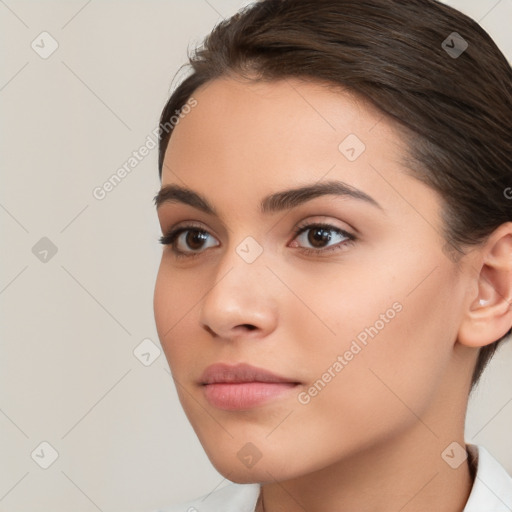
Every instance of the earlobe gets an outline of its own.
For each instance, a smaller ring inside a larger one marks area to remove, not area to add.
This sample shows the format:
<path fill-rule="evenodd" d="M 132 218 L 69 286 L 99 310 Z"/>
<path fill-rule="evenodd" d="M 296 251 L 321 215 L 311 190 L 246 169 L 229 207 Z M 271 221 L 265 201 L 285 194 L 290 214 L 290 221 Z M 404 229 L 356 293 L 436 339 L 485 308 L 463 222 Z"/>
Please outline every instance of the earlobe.
<path fill-rule="evenodd" d="M 471 284 L 477 288 L 477 295 L 470 300 L 459 329 L 458 342 L 464 345 L 472 347 L 481 347 L 491 344 L 504 336 L 510 329 L 512 325 L 512 222 L 507 222 L 496 229 L 488 239 L 477 252 L 479 257 L 474 259 L 477 264 L 475 281 Z"/>

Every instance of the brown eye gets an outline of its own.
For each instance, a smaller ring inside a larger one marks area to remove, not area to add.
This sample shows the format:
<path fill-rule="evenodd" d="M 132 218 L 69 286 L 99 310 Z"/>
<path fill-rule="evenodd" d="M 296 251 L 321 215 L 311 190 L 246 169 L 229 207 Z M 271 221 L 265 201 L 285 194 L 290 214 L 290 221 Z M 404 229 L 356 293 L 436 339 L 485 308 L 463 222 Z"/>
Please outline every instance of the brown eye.
<path fill-rule="evenodd" d="M 309 233 L 307 237 L 307 240 L 312 246 L 317 248 L 322 247 L 326 244 L 331 240 L 331 233 L 325 228 L 320 227 L 318 228 L 308 230 Z"/>
<path fill-rule="evenodd" d="M 193 226 L 182 226 L 168 234 L 160 237 L 160 243 L 171 246 L 174 253 L 178 256 L 193 256 L 201 254 L 206 248 L 218 245 L 218 244 L 212 243 L 208 244 L 210 239 L 215 240 L 207 231 Z"/>
<path fill-rule="evenodd" d="M 308 254 L 319 254 L 328 252 L 332 250 L 342 249 L 356 241 L 356 237 L 350 233 L 331 225 L 325 224 L 311 224 L 297 228 L 295 235 L 293 246 Z"/>
<path fill-rule="evenodd" d="M 202 248 L 202 246 L 209 236 L 206 232 L 197 230 L 187 230 L 184 239 L 185 245 L 189 247 L 190 249 L 194 250 L 198 250 Z"/>

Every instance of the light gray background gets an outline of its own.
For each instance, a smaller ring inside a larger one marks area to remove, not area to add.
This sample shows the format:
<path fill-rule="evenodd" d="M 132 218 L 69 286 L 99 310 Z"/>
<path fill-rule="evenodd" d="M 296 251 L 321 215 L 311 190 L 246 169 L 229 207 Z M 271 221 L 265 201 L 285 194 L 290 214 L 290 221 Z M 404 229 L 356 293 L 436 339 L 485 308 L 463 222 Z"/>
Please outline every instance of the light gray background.
<path fill-rule="evenodd" d="M 187 46 L 194 47 L 219 21 L 247 3 L 235 0 L 139 1 L 0 1 L 0 31 L 3 40 L 0 79 L 2 186 L 0 190 L 0 218 L 2 238 L 2 261 L 0 273 L 0 511 L 25 511 L 124 512 L 145 511 L 204 494 L 227 482 L 211 466 L 180 407 L 163 353 L 146 367 L 132 351 L 147 337 L 159 348 L 152 307 L 153 290 L 161 249 L 157 241 L 160 232 L 152 199 L 159 187 L 156 148 L 101 202 L 91 195 L 142 145 L 157 125 L 160 112 L 171 90 L 171 79 L 186 57 Z M 466 441 L 485 445 L 512 473 L 512 345 L 501 348 L 469 406 Z M 512 53 L 512 36 L 508 28 L 512 15 L 512 0 L 461 0 L 447 2 L 480 21 L 510 60 Z M 57 247 L 57 253 L 44 264 L 31 250 L 45 236 Z M 49 41 L 39 42 L 42 31 L 48 31 L 60 46 L 45 60 L 31 48 L 32 40 L 49 50 Z M 49 442 L 60 455 L 47 470 L 39 466 L 51 455 L 42 442 Z"/>

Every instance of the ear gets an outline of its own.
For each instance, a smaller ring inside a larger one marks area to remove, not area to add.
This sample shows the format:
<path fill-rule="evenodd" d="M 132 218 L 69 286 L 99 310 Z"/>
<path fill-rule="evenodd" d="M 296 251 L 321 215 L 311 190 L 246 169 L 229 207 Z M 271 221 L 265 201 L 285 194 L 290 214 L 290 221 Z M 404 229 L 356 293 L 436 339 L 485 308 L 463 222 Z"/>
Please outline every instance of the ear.
<path fill-rule="evenodd" d="M 474 260 L 476 275 L 471 284 L 477 291 L 475 298 L 474 291 L 470 300 L 459 328 L 458 339 L 459 343 L 472 347 L 482 347 L 493 343 L 505 335 L 512 326 L 512 222 L 507 222 L 497 228 L 483 245 L 474 252 L 478 255 Z"/>

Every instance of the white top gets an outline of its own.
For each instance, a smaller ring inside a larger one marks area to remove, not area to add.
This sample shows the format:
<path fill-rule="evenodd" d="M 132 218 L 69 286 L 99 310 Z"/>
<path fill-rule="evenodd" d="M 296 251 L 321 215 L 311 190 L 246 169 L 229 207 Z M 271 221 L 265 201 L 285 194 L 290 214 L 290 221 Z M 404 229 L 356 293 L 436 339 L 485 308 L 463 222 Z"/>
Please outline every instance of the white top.
<path fill-rule="evenodd" d="M 468 452 L 469 462 L 474 464 L 477 469 L 476 475 L 470 495 L 463 512 L 512 512 L 512 479 L 503 467 L 483 446 L 466 444 Z M 192 501 L 153 511 L 156 512 L 254 512 L 260 489 L 260 484 L 256 483 L 248 484 L 237 484 L 232 482 L 220 489 L 202 496 Z"/>

